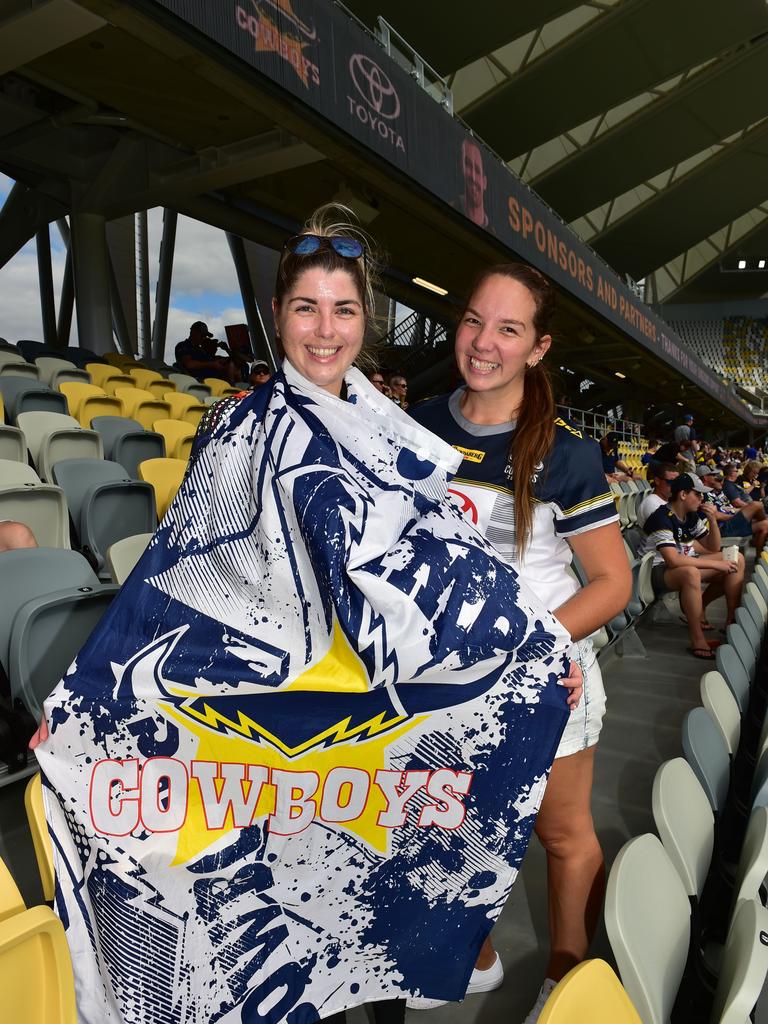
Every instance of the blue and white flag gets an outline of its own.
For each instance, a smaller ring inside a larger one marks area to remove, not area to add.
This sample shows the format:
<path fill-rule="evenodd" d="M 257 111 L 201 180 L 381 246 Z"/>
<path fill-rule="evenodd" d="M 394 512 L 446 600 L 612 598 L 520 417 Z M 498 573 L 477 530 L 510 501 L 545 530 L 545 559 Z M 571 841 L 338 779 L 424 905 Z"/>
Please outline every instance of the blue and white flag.
<path fill-rule="evenodd" d="M 416 995 L 454 1000 L 463 997 L 479 946 L 502 909 L 525 850 L 567 712 L 562 677 L 569 637 L 445 496 L 461 456 L 408 418 L 352 369 L 346 402 L 316 388 L 286 364 L 284 374 L 226 409 L 198 440 L 187 478 L 141 561 L 45 707 L 51 738 L 38 749 L 58 880 L 56 902 L 73 953 L 80 1024 L 305 1024 L 365 1001 Z"/>

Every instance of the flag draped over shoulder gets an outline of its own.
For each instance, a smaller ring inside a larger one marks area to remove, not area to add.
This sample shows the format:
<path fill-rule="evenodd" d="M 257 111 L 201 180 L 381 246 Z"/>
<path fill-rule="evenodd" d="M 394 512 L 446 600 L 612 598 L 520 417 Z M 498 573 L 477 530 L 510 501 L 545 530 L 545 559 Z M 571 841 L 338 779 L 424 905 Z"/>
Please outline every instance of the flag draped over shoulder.
<path fill-rule="evenodd" d="M 229 406 L 198 438 L 187 478 L 140 562 L 45 707 L 51 735 L 39 750 L 57 876 L 57 905 L 73 952 L 80 1024 L 307 1023 L 365 1001 L 416 994 L 454 1000 L 463 996 L 479 946 L 500 912 L 522 858 L 567 713 L 561 678 L 568 635 L 445 497 L 460 455 L 411 420 L 351 369 L 346 402 L 316 388 L 288 365 L 271 383 Z"/>

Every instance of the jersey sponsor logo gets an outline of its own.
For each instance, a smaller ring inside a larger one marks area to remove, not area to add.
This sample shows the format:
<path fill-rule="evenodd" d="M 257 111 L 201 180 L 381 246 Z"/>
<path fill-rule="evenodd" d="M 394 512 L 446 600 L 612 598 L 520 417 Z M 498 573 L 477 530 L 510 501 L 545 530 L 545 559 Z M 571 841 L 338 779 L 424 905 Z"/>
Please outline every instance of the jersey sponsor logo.
<path fill-rule="evenodd" d="M 484 459 L 486 453 L 481 450 L 472 450 L 457 444 L 453 445 L 454 449 L 460 452 L 466 460 L 476 463 L 481 463 Z"/>
<path fill-rule="evenodd" d="M 458 504 L 461 512 L 473 525 L 477 525 L 479 517 L 477 505 L 474 502 L 465 492 L 452 488 L 448 488 L 448 494 L 455 496 L 458 500 Z"/>
<path fill-rule="evenodd" d="M 569 432 L 580 439 L 584 438 L 582 432 L 578 430 L 571 425 L 566 422 L 561 418 L 557 417 L 554 421 L 555 425 L 562 427 Z"/>

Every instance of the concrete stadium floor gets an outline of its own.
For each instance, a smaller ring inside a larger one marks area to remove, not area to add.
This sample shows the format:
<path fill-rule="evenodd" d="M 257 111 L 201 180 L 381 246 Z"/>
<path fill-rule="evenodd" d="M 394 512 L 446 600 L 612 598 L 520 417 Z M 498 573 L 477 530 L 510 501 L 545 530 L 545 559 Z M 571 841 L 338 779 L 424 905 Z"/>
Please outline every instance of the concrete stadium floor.
<path fill-rule="evenodd" d="M 682 755 L 681 725 L 685 712 L 699 704 L 699 681 L 703 672 L 715 665 L 694 659 L 687 651 L 687 629 L 677 618 L 651 622 L 648 616 L 638 631 L 648 653 L 648 658 L 608 656 L 601 662 L 608 696 L 607 711 L 596 759 L 593 812 L 608 868 L 623 844 L 631 837 L 654 829 L 651 808 L 653 774 L 664 760 Z M 495 992 L 471 996 L 461 1003 L 452 1004 L 430 1011 L 408 1011 L 409 1024 L 421 1021 L 425 1024 L 522 1024 L 539 990 L 547 957 L 546 868 L 543 852 L 534 838 L 513 892 L 492 935 L 507 972 L 503 986 Z M 24 811 L 24 781 L 0 789 L 0 851 L 30 906 L 43 900 Z M 590 954 L 613 962 L 602 924 Z M 718 600 L 709 610 L 711 623 L 720 627 L 724 619 L 724 602 Z M 358 1008 L 349 1013 L 350 1024 L 365 1024 L 365 1009 Z"/>

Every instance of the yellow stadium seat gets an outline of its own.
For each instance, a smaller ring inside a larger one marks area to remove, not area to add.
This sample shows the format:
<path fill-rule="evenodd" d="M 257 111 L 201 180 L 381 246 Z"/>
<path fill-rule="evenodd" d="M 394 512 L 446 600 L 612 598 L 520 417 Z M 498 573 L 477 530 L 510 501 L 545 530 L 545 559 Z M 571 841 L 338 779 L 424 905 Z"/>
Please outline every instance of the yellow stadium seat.
<path fill-rule="evenodd" d="M 146 430 L 152 430 L 152 423 L 157 419 L 170 418 L 170 407 L 167 402 L 158 400 L 151 392 L 137 388 L 118 388 L 115 395 L 122 403 L 122 415 L 133 419 L 140 423 Z"/>
<path fill-rule="evenodd" d="M 603 960 L 595 959 L 582 962 L 570 971 L 553 990 L 538 1019 L 538 1024 L 642 1024 L 641 1019 L 612 968 Z"/>
<path fill-rule="evenodd" d="M 170 405 L 172 418 L 177 419 L 181 419 L 188 408 L 201 406 L 201 404 L 195 396 L 185 393 L 177 392 L 166 392 L 164 399 Z"/>
<path fill-rule="evenodd" d="M 63 382 L 59 387 L 59 391 L 66 396 L 69 415 L 79 419 L 78 412 L 80 406 L 85 398 L 95 396 L 106 397 L 106 393 L 103 388 L 94 384 L 89 384 L 82 382 Z"/>
<path fill-rule="evenodd" d="M 91 428 L 92 418 L 100 416 L 122 416 L 122 404 L 115 396 L 104 396 L 88 396 L 81 401 L 77 417 L 81 425 L 85 428 Z"/>
<path fill-rule="evenodd" d="M 49 902 L 53 901 L 55 888 L 52 848 L 44 811 L 41 777 L 39 771 L 29 781 L 26 786 L 24 799 L 26 812 L 44 895 L 44 899 Z"/>
<path fill-rule="evenodd" d="M 200 404 L 188 406 L 180 418 L 186 422 L 190 423 L 196 428 L 197 428 L 203 415 L 207 410 L 208 407 L 200 403 Z"/>
<path fill-rule="evenodd" d="M 23 899 L 13 878 L 4 861 L 0 858 L 0 922 L 26 909 Z"/>
<path fill-rule="evenodd" d="M 153 370 L 132 365 L 125 370 L 136 380 L 138 388 L 146 388 L 148 382 L 157 380 L 164 381 L 164 379 L 160 373 Z"/>
<path fill-rule="evenodd" d="M 176 389 L 175 383 L 161 377 L 159 380 L 151 380 L 146 382 L 144 388 L 151 391 L 157 398 L 163 400 L 168 393 L 175 393 Z"/>
<path fill-rule="evenodd" d="M 210 388 L 212 395 L 219 397 L 223 397 L 240 393 L 241 389 L 231 387 L 227 382 L 216 378 L 205 378 L 202 382 Z"/>
<path fill-rule="evenodd" d="M 159 522 L 163 519 L 180 486 L 187 468 L 187 461 L 182 459 L 166 458 L 164 459 L 149 459 L 139 464 L 138 471 L 141 479 L 150 483 L 154 488 Z"/>
<path fill-rule="evenodd" d="M 14 915 L 0 923 L 0 991 L 2 995 L 2 1020 L 10 1022 L 22 1022 L 26 1024 L 77 1024 L 77 1017 L 72 963 L 63 925 L 57 916 L 48 907 L 39 906 Z"/>
<path fill-rule="evenodd" d="M 109 364 L 113 366 L 120 367 L 127 361 L 131 361 L 129 357 L 127 357 L 121 353 L 114 352 L 110 352 L 103 355 L 102 358 Z"/>
<path fill-rule="evenodd" d="M 111 396 L 115 396 L 116 392 L 119 388 L 136 388 L 136 382 L 134 378 L 127 374 L 116 373 L 103 381 L 102 386 L 107 394 Z"/>
<path fill-rule="evenodd" d="M 153 429 L 164 437 L 167 458 L 188 460 L 191 450 L 192 442 L 197 429 L 191 424 L 174 419 L 157 419 L 153 425 Z"/>

